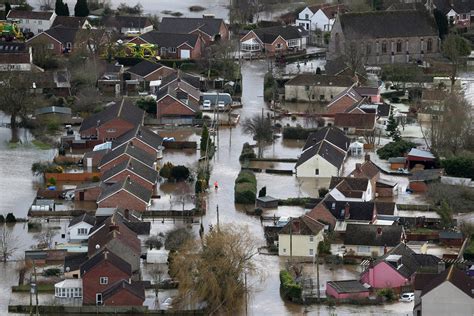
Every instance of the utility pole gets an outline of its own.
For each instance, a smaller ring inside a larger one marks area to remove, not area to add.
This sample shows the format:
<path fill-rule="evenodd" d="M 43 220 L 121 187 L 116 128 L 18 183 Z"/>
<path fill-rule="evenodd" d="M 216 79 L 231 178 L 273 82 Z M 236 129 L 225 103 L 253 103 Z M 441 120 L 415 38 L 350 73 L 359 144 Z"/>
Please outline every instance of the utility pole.
<path fill-rule="evenodd" d="M 33 260 L 34 277 L 35 283 L 35 289 L 36 307 L 36 315 L 39 316 L 38 296 L 38 292 L 37 279 L 36 269 L 35 260 Z"/>
<path fill-rule="evenodd" d="M 318 304 L 320 301 L 320 284 L 319 267 L 319 260 L 318 249 L 316 249 L 316 259 L 317 277 L 317 292 Z"/>
<path fill-rule="evenodd" d="M 244 277 L 245 293 L 245 315 L 247 316 L 248 314 L 248 296 L 247 279 L 247 272 L 245 269 L 244 273 Z"/>
<path fill-rule="evenodd" d="M 218 205 L 216 205 L 217 219 L 217 228 L 219 231 L 219 209 Z"/>
<path fill-rule="evenodd" d="M 32 297 L 32 296 L 34 289 L 32 286 L 32 276 L 30 273 L 30 316 L 34 315 L 33 314 Z"/>
<path fill-rule="evenodd" d="M 292 217 L 290 217 L 290 222 L 289 220 L 290 226 L 289 225 L 290 229 L 289 232 L 290 234 L 290 263 L 292 264 L 292 237 Z"/>

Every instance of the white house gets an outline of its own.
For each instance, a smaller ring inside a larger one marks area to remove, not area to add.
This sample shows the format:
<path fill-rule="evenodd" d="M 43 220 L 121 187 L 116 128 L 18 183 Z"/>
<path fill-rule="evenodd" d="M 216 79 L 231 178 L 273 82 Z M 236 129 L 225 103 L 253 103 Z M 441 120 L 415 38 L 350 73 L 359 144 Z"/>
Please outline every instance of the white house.
<path fill-rule="evenodd" d="M 474 281 L 462 271 L 453 265 L 437 276 L 429 283 L 423 289 L 421 293 L 421 306 L 415 306 L 416 315 L 444 316 L 445 315 L 474 315 Z"/>
<path fill-rule="evenodd" d="M 329 194 L 333 200 L 338 201 L 344 201 L 365 202 L 373 200 L 375 196 L 375 189 L 369 179 L 364 177 L 332 177 L 329 187 Z"/>
<path fill-rule="evenodd" d="M 7 21 L 16 22 L 19 27 L 23 33 L 31 32 L 35 34 L 38 34 L 51 28 L 53 24 L 57 14 L 53 11 L 31 11 L 11 10 L 6 17 Z"/>
<path fill-rule="evenodd" d="M 297 177 L 305 177 L 328 178 L 339 175 L 342 166 L 346 157 L 350 142 L 349 138 L 339 129 L 334 127 L 326 127 L 312 134 L 310 134 L 303 148 L 303 151 L 299 157 L 295 167 Z"/>
<path fill-rule="evenodd" d="M 357 256 L 367 257 L 374 256 L 380 256 L 389 251 L 399 244 L 404 238 L 405 234 L 402 226 L 394 225 L 389 226 L 385 225 L 363 224 L 349 223 L 346 227 L 346 231 L 344 237 L 344 245 L 345 253 Z"/>
<path fill-rule="evenodd" d="M 88 239 L 90 229 L 94 226 L 95 222 L 95 217 L 92 216 L 85 213 L 84 214 L 76 217 L 71 220 L 67 229 L 67 237 L 70 242 L 78 242 L 83 241 Z"/>
<path fill-rule="evenodd" d="M 314 257 L 317 252 L 319 242 L 323 241 L 324 224 L 317 221 L 306 215 L 300 216 L 302 217 L 292 219 L 280 230 L 278 240 L 279 256 L 290 256 L 290 255 L 298 257 Z"/>
<path fill-rule="evenodd" d="M 295 22 L 295 25 L 302 27 L 310 33 L 310 37 L 311 43 L 315 43 L 315 31 L 330 32 L 334 23 L 335 19 L 338 14 L 346 12 L 345 6 L 341 4 L 335 5 L 322 4 L 321 5 L 310 6 L 303 9 L 298 15 L 298 17 Z"/>

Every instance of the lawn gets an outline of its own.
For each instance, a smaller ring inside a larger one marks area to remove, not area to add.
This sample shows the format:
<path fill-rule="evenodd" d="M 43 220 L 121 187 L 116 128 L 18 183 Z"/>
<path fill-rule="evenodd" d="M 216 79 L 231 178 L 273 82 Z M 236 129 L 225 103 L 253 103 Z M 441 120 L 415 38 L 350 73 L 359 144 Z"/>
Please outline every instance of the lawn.
<path fill-rule="evenodd" d="M 52 148 L 51 145 L 50 145 L 39 140 L 33 140 L 32 143 L 33 145 L 42 150 L 48 150 Z"/>
<path fill-rule="evenodd" d="M 44 293 L 54 292 L 54 284 L 38 284 L 37 288 L 39 293 L 43 292 Z M 30 290 L 30 285 L 28 284 L 22 284 L 24 285 L 16 286 L 12 286 L 12 292 L 29 292 Z"/>

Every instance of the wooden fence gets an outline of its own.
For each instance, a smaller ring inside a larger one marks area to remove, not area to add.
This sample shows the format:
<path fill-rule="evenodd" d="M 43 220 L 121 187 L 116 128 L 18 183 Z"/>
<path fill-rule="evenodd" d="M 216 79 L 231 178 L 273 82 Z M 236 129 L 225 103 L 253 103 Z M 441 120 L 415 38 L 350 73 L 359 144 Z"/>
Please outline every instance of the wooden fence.
<path fill-rule="evenodd" d="M 100 179 L 101 174 L 98 172 L 84 172 L 80 173 L 45 173 L 44 176 L 46 181 L 47 181 L 52 178 L 53 178 L 57 181 L 66 181 L 77 182 L 92 181 L 94 177 L 98 177 Z"/>

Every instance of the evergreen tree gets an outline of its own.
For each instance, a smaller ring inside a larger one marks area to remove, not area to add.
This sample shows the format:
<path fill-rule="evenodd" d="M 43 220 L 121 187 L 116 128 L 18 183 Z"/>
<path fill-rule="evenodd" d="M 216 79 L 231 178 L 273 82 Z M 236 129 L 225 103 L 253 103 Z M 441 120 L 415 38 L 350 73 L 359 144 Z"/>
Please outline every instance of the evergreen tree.
<path fill-rule="evenodd" d="M 77 17 L 85 17 L 89 15 L 89 9 L 87 4 L 87 0 L 77 0 L 76 4 L 74 8 L 74 15 Z"/>
<path fill-rule="evenodd" d="M 55 5 L 55 13 L 59 16 L 69 16 L 69 10 L 67 4 L 62 1 L 64 0 L 56 0 Z"/>
<path fill-rule="evenodd" d="M 64 8 L 64 16 L 70 16 L 70 13 L 69 8 L 67 3 L 64 3 L 63 10 Z"/>
<path fill-rule="evenodd" d="M 395 119 L 392 113 L 389 118 L 386 130 L 389 136 L 396 142 L 401 140 L 401 137 L 400 132 L 398 128 L 398 123 Z"/>
<path fill-rule="evenodd" d="M 11 6 L 9 2 L 5 2 L 5 14 L 6 16 L 9 12 L 10 10 L 11 12 Z"/>
<path fill-rule="evenodd" d="M 200 146 L 201 156 L 205 156 L 206 151 L 208 147 L 208 145 L 211 145 L 211 140 L 208 138 L 210 137 L 208 129 L 206 124 L 204 124 L 202 130 L 201 138 L 200 142 Z"/>

